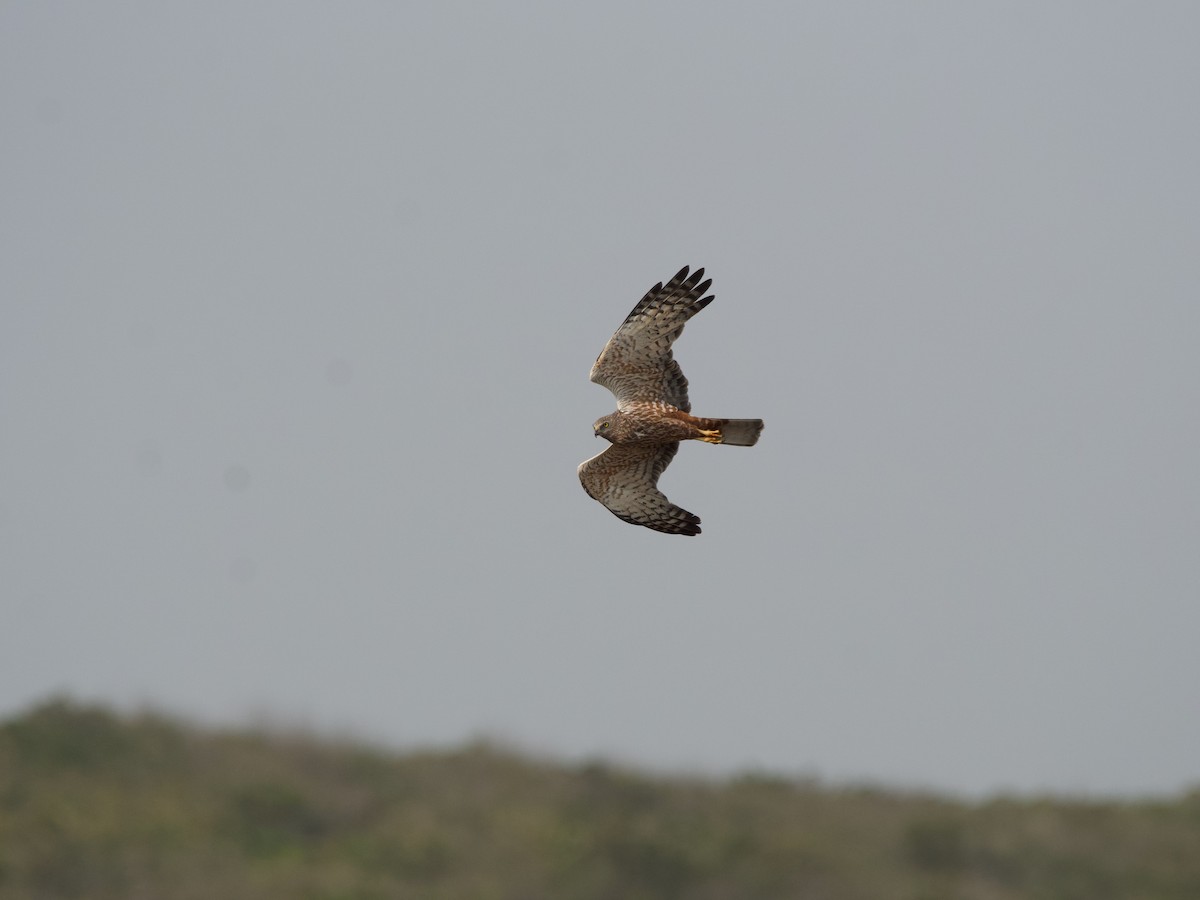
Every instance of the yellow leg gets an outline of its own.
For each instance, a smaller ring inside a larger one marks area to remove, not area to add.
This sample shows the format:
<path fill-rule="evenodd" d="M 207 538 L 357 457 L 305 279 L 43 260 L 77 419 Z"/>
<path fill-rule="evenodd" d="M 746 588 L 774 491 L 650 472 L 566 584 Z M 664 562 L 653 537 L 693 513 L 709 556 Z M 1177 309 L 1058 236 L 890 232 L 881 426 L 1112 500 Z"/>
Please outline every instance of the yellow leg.
<path fill-rule="evenodd" d="M 721 432 L 718 430 L 709 430 L 699 429 L 699 439 L 708 443 L 719 444 L 723 442 L 723 438 Z"/>

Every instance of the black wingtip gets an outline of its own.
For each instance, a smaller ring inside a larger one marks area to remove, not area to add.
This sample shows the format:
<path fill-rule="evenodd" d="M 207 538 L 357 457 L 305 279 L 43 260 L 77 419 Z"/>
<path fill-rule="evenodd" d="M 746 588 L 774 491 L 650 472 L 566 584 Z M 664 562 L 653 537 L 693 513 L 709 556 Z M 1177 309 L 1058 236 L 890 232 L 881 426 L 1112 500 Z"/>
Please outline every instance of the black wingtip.
<path fill-rule="evenodd" d="M 671 533 L 687 536 L 695 536 L 701 533 L 700 523 L 701 521 L 699 517 L 693 514 L 680 510 L 685 515 L 683 519 L 673 523 L 674 529 Z"/>

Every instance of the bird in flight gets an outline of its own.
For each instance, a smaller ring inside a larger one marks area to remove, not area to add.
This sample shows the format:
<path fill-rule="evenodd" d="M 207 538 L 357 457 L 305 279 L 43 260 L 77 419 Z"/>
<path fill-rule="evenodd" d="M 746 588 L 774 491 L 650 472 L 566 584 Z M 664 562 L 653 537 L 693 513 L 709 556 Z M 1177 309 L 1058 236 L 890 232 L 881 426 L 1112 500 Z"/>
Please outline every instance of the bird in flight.
<path fill-rule="evenodd" d="M 751 446 L 757 442 L 764 426 L 762 419 L 725 419 L 692 417 L 687 381 L 672 354 L 672 344 L 680 335 L 686 322 L 715 299 L 712 295 L 704 296 L 712 280 L 703 280 L 703 267 L 691 274 L 685 265 L 665 287 L 660 281 L 639 301 L 607 343 L 591 369 L 590 380 L 609 389 L 616 397 L 618 410 L 595 421 L 594 434 L 609 441 L 612 445 L 577 468 L 584 490 L 622 520 L 669 534 L 694 535 L 701 533 L 699 517 L 671 503 L 657 487 L 658 479 L 677 453 L 681 441 L 694 439 L 716 444 Z"/>

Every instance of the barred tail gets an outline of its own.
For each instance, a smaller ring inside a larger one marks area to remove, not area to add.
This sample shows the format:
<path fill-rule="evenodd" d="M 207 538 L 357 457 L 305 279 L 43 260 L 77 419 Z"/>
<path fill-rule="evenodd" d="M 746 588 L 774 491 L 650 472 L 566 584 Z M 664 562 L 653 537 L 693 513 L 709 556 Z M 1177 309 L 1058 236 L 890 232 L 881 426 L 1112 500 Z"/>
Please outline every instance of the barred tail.
<path fill-rule="evenodd" d="M 709 419 L 695 419 L 701 430 L 700 439 L 712 443 L 720 443 L 738 446 L 753 446 L 758 440 L 764 426 L 763 419 Z"/>

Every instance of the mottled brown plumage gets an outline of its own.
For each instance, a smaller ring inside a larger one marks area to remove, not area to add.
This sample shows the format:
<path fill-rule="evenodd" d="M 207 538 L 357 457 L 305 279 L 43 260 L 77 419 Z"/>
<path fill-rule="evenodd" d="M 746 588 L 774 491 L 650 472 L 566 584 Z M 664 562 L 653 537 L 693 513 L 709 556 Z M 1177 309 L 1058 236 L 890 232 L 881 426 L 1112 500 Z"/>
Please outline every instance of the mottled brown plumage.
<path fill-rule="evenodd" d="M 672 346 L 688 320 L 715 299 L 704 295 L 712 280 L 702 281 L 702 267 L 690 275 L 686 266 L 665 287 L 659 282 L 640 300 L 608 342 L 592 368 L 590 380 L 610 389 L 617 399 L 617 410 L 594 423 L 594 433 L 612 442 L 612 447 L 579 465 L 578 474 L 586 492 L 623 520 L 670 534 L 699 535 L 700 518 L 671 503 L 657 488 L 657 480 L 675 455 L 681 441 L 690 439 L 744 446 L 756 443 L 764 425 L 761 419 L 709 419 L 690 416 L 688 384 L 672 354 Z"/>

